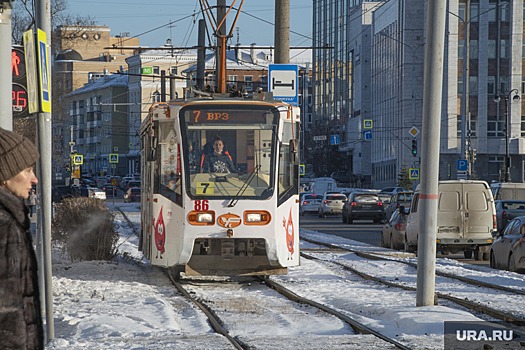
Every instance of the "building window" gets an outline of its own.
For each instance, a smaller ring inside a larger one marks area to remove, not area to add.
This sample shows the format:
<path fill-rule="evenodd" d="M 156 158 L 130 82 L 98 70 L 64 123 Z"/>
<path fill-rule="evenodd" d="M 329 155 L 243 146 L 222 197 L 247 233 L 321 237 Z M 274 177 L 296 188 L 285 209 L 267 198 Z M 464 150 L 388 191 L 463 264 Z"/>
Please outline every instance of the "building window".
<path fill-rule="evenodd" d="M 494 95 L 496 94 L 495 83 L 495 76 L 488 76 L 487 79 L 487 94 L 490 95 Z"/>
<path fill-rule="evenodd" d="M 160 67 L 158 66 L 153 66 L 153 74 L 159 75 L 160 73 Z"/>
<path fill-rule="evenodd" d="M 500 42 L 500 57 L 503 58 L 508 58 L 509 56 L 509 46 L 510 42 L 509 40 L 501 39 Z"/>
<path fill-rule="evenodd" d="M 500 173 L 500 171 L 502 171 L 504 163 L 504 156 L 489 156 L 488 169 L 489 176 L 494 177 L 499 177 Z"/>
<path fill-rule="evenodd" d="M 178 75 L 178 67 L 174 66 L 171 66 L 170 69 L 170 74 L 173 75 Z"/>
<path fill-rule="evenodd" d="M 522 115 L 521 120 L 521 137 L 525 137 L 525 116 Z"/>
<path fill-rule="evenodd" d="M 487 122 L 487 137 L 491 138 L 500 137 L 504 137 L 504 129 L 505 125 L 504 120 L 501 119 L 499 120 L 492 118 L 489 117 L 489 119 Z"/>
<path fill-rule="evenodd" d="M 496 41 L 494 40 L 488 40 L 488 58 L 491 59 L 495 59 L 496 57 Z"/>
<path fill-rule="evenodd" d="M 248 92 L 252 92 L 253 90 L 253 76 L 249 75 L 250 76 L 245 75 L 244 78 L 244 82 L 245 90 Z"/>

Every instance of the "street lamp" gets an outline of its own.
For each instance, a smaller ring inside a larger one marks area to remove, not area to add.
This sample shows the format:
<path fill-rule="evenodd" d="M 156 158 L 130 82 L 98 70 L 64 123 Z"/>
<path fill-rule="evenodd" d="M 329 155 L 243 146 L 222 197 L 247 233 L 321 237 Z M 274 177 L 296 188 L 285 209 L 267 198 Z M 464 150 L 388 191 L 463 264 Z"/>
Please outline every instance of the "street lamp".
<path fill-rule="evenodd" d="M 508 102 L 511 95 L 513 95 L 512 100 L 515 102 L 519 101 L 521 97 L 518 89 L 512 89 L 506 94 L 501 95 L 501 94 L 496 95 L 493 99 L 495 103 L 499 104 L 502 98 L 504 99 L 505 119 L 505 128 L 504 132 L 505 138 L 505 165 L 504 182 L 511 182 L 510 175 L 510 166 L 509 143 L 509 123 Z"/>

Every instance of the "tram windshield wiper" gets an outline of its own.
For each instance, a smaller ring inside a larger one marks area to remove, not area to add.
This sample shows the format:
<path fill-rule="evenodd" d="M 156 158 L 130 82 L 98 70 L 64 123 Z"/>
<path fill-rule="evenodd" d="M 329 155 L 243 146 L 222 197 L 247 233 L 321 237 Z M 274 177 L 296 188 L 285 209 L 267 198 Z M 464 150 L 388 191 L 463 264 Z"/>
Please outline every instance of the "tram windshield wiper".
<path fill-rule="evenodd" d="M 230 201 L 227 206 L 228 207 L 233 207 L 237 204 L 238 200 L 239 197 L 242 196 L 248 187 L 252 179 L 258 174 L 259 170 L 262 167 L 259 163 L 252 171 L 249 175 L 244 183 L 241 187 L 238 192 Z"/>

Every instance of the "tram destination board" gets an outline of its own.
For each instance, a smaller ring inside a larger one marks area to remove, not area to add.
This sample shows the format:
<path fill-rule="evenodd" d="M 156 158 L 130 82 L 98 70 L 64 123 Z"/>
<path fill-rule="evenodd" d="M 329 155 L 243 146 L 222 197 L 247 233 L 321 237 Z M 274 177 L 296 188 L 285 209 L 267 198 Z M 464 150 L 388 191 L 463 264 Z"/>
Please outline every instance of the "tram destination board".
<path fill-rule="evenodd" d="M 250 109 L 245 109 L 227 108 L 219 106 L 208 108 L 203 108 L 200 106 L 197 108 L 188 107 L 183 109 L 185 120 L 188 125 L 215 124 L 267 124 L 274 119 L 274 115 L 271 109 L 267 107 L 258 107 L 250 106 Z"/>

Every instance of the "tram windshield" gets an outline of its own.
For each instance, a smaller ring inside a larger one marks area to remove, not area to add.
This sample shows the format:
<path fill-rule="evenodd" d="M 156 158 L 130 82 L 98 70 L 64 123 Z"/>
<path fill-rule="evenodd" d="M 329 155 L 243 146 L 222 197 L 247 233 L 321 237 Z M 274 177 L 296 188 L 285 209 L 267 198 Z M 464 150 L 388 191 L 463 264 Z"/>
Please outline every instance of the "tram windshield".
<path fill-rule="evenodd" d="M 276 131 L 278 118 L 277 109 L 265 106 L 237 106 L 216 104 L 212 105 L 186 106 L 181 111 L 181 129 L 183 133 L 184 160 L 186 172 L 185 182 L 187 193 L 192 197 L 243 198 L 267 198 L 273 191 L 272 185 L 274 176 L 276 147 Z"/>

